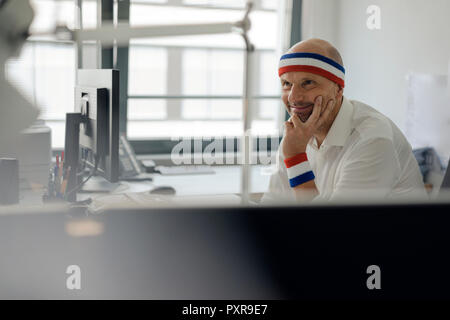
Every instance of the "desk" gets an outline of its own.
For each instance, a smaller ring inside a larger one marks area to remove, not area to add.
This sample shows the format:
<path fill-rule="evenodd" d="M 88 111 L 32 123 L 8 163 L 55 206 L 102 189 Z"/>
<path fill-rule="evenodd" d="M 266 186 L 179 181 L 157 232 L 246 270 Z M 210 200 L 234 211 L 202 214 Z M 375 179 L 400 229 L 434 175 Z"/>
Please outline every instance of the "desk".
<path fill-rule="evenodd" d="M 182 175 L 172 176 L 155 175 L 154 182 L 154 186 L 167 185 L 174 187 L 178 195 L 182 196 L 187 195 L 203 195 L 226 194 L 235 194 L 241 192 L 241 166 L 214 166 L 215 174 Z M 268 189 L 270 174 L 270 166 L 256 165 L 251 167 L 251 174 L 250 193 L 265 193 Z"/>
<path fill-rule="evenodd" d="M 224 166 L 213 166 L 215 173 L 211 174 L 168 175 L 154 174 L 154 181 L 130 182 L 121 182 L 119 187 L 113 193 L 117 194 L 124 193 L 130 193 L 150 191 L 156 186 L 170 186 L 176 189 L 176 196 L 232 194 L 236 194 L 240 193 L 241 176 L 241 166 Z M 271 171 L 271 166 L 263 165 L 253 165 L 251 168 L 251 177 L 250 192 L 260 194 L 266 192 L 268 189 Z M 20 204 L 34 205 L 38 204 L 42 204 L 42 190 L 36 191 L 21 191 L 21 195 Z M 80 193 L 78 197 L 81 200 L 94 195 L 87 193 Z"/>
<path fill-rule="evenodd" d="M 117 194 L 124 193 L 143 192 L 151 190 L 156 186 L 170 186 L 174 188 L 177 196 L 206 195 L 229 194 L 237 194 L 241 192 L 240 188 L 241 178 L 241 166 L 213 166 L 215 174 L 195 174 L 173 175 L 167 175 L 155 174 L 153 181 L 128 182 L 122 181 L 113 193 Z M 256 165 L 251 167 L 251 178 L 250 193 L 262 193 L 267 192 L 270 178 L 271 167 L 262 165 Z"/>

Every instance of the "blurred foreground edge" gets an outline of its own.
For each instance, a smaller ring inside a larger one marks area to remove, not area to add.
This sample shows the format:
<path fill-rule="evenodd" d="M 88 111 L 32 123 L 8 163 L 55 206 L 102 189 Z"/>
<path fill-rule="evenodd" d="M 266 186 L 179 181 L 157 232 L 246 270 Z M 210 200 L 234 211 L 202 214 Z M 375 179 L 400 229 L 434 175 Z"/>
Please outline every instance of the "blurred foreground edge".
<path fill-rule="evenodd" d="M 0 298 L 7 299 L 207 299 L 259 300 L 264 299 L 346 300 L 389 299 L 450 299 L 448 271 L 450 267 L 448 249 L 450 242 L 450 203 L 442 203 L 318 206 L 295 207 L 175 208 L 111 210 L 95 217 L 74 217 L 62 209 L 55 212 L 40 212 L 0 215 Z M 380 267 L 381 289 L 368 290 L 368 267 L 374 265 Z M 73 270 L 79 268 L 79 289 L 71 287 L 70 283 Z"/>

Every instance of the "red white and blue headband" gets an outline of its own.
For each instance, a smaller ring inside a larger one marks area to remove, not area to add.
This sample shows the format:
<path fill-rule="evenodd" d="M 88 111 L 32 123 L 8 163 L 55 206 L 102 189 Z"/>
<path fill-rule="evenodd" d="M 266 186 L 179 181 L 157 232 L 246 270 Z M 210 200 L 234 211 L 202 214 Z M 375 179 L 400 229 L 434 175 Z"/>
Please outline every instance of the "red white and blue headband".
<path fill-rule="evenodd" d="M 333 60 L 319 54 L 311 53 L 301 53 L 290 53 L 282 56 L 279 63 L 279 76 L 287 72 L 295 71 L 308 72 L 322 76 L 338 84 L 343 88 L 345 85 L 345 68 Z"/>

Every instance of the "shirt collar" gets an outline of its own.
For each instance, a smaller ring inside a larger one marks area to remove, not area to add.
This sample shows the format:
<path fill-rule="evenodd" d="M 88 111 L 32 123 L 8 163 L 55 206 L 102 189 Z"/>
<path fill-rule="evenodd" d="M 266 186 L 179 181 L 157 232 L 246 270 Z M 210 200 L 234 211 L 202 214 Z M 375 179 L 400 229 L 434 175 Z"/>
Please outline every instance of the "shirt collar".
<path fill-rule="evenodd" d="M 347 140 L 351 133 L 352 129 L 352 123 L 354 107 L 350 101 L 343 97 L 342 104 L 338 113 L 327 135 L 322 144 L 322 145 L 327 146 L 344 146 Z M 309 142 L 317 148 L 317 143 L 315 137 Z"/>

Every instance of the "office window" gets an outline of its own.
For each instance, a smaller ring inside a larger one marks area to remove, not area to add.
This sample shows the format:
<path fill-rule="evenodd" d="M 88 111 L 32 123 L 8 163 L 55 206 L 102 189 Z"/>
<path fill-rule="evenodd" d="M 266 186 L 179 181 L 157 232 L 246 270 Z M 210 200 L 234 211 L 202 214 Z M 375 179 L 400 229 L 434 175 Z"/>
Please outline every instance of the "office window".
<path fill-rule="evenodd" d="M 132 139 L 168 138 L 193 135 L 240 135 L 242 128 L 242 105 L 244 45 L 241 36 L 234 34 L 220 35 L 135 39 L 130 42 L 129 53 L 128 110 L 128 135 Z M 60 148 L 64 147 L 64 131 L 65 113 L 73 111 L 76 61 L 76 49 L 73 43 L 56 42 L 49 37 L 35 35 L 27 41 L 20 56 L 9 61 L 6 67 L 6 77 L 17 86 L 29 100 L 41 108 L 40 116 L 52 130 L 52 147 Z M 252 106 L 253 129 L 263 134 L 277 130 L 280 119 L 279 85 L 276 77 L 278 32 L 277 1 L 256 1 L 255 10 L 251 15 L 252 25 L 250 37 L 256 48 L 254 56 L 253 92 L 256 97 Z M 131 0 L 130 25 L 201 23 L 240 20 L 244 13 L 245 1 L 141 0 Z M 36 14 L 31 28 L 32 32 L 49 32 L 60 22 L 72 27 L 78 27 L 74 0 L 31 0 Z M 96 27 L 97 1 L 84 0 L 82 22 L 84 28 Z"/>
<path fill-rule="evenodd" d="M 31 37 L 25 44 L 19 57 L 9 59 L 5 69 L 6 77 L 11 82 L 31 101 L 37 105 L 41 110 L 39 118 L 44 119 L 46 123 L 52 130 L 52 147 L 64 147 L 64 129 L 65 113 L 73 111 L 74 105 L 75 65 L 75 46 L 71 43 L 55 42 L 49 37 L 41 36 L 39 37 Z M 72 28 L 75 23 L 75 10 L 74 1 L 62 0 L 57 1 L 51 0 L 32 0 L 31 3 L 35 11 L 35 18 L 31 27 L 31 32 L 50 32 L 60 21 Z"/>
<path fill-rule="evenodd" d="M 244 72 L 244 44 L 242 38 L 235 34 L 226 34 L 145 39 L 133 39 L 130 44 L 129 62 L 128 119 L 127 133 L 130 139 L 177 138 L 183 136 L 240 136 L 242 132 L 242 99 Z M 252 105 L 252 126 L 254 133 L 271 134 L 278 131 L 280 120 L 280 90 L 277 78 L 277 63 L 278 25 L 277 1 L 256 1 L 255 10 L 251 15 L 252 25 L 250 37 L 255 46 L 252 88 L 255 99 Z M 130 25 L 230 22 L 242 19 L 246 1 L 242 0 L 221 1 L 215 0 L 193 0 L 169 1 L 156 4 L 151 1 L 132 1 L 130 11 Z"/>
<path fill-rule="evenodd" d="M 246 0 L 184 0 L 183 3 L 193 5 L 201 5 L 215 7 L 241 8 L 240 9 L 244 8 L 246 4 Z M 259 1 L 255 1 L 256 7 L 260 9 L 269 9 L 275 10 L 277 7 L 277 0 L 263 0 Z"/>
<path fill-rule="evenodd" d="M 243 86 L 243 61 L 244 55 L 241 50 L 202 49 L 187 49 L 182 50 L 182 93 L 186 95 L 237 95 L 241 94 Z"/>
<path fill-rule="evenodd" d="M 129 93 L 132 95 L 142 95 L 146 94 L 161 95 L 165 94 L 167 91 L 167 51 L 163 48 L 159 48 L 135 45 L 129 53 Z"/>

